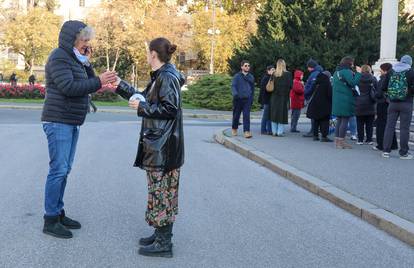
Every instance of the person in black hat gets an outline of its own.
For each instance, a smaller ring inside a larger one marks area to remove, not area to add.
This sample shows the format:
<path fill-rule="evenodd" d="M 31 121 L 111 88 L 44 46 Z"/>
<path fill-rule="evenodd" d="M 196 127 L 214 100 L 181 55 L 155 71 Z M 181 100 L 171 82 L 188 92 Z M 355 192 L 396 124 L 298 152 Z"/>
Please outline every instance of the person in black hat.
<path fill-rule="evenodd" d="M 310 74 L 305 84 L 305 98 L 306 102 L 309 102 L 312 96 L 314 87 L 313 86 L 315 83 L 317 77 L 323 70 L 323 68 L 319 65 L 317 61 L 313 59 L 310 59 L 307 63 L 307 68 L 310 73 Z M 308 133 L 307 133 L 302 136 L 307 137 L 312 137 L 314 136 L 313 131 L 314 124 L 314 120 L 312 118 L 311 123 L 311 128 Z"/>

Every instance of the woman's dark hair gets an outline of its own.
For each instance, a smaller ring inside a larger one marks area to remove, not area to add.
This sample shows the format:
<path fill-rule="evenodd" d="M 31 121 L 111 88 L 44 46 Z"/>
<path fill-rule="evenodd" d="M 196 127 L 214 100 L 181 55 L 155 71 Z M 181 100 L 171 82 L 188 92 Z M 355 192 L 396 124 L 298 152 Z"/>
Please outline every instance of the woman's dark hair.
<path fill-rule="evenodd" d="M 346 66 L 350 68 L 353 66 L 354 62 L 354 58 L 350 56 L 347 56 L 343 58 L 342 59 L 340 63 L 341 66 Z"/>
<path fill-rule="evenodd" d="M 177 50 L 177 46 L 176 45 L 171 43 L 168 39 L 161 37 L 152 40 L 149 45 L 149 50 L 157 52 L 158 56 L 158 59 L 162 62 L 166 63 L 170 62 L 173 53 Z"/>
<path fill-rule="evenodd" d="M 393 65 L 392 67 L 392 64 L 388 63 L 384 63 L 380 65 L 380 69 L 386 72 L 387 72 L 392 69 Z"/>

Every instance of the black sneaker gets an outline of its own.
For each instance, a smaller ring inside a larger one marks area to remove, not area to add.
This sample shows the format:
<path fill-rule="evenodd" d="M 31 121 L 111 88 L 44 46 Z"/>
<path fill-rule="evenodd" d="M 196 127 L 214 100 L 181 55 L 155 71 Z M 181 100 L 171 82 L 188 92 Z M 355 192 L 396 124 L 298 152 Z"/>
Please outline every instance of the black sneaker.
<path fill-rule="evenodd" d="M 59 216 L 44 216 L 44 224 L 43 233 L 59 238 L 68 239 L 73 237 L 73 235 L 71 231 L 67 229 L 64 225 L 62 225 L 59 219 Z"/>
<path fill-rule="evenodd" d="M 314 141 L 319 141 L 321 139 L 319 137 L 315 136 L 313 138 Z"/>
<path fill-rule="evenodd" d="M 79 229 L 81 228 L 81 224 L 77 221 L 70 218 L 65 215 L 65 211 L 63 210 L 61 211 L 60 220 L 61 224 L 65 226 L 66 228 L 71 229 Z"/>

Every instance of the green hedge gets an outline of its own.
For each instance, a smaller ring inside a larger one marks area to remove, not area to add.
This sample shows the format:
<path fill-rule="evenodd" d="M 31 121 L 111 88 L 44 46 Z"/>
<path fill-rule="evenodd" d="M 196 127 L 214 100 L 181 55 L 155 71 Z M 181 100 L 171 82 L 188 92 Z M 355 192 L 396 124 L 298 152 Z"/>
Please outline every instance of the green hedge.
<path fill-rule="evenodd" d="M 232 110 L 232 100 L 231 87 L 232 77 L 227 75 L 217 74 L 215 75 L 211 75 L 205 76 L 193 84 L 189 86 L 187 91 L 183 91 L 183 102 L 198 107 L 208 109 L 217 110 L 228 111 Z M 259 91 L 257 88 L 255 91 L 255 99 L 253 105 L 252 110 L 258 110 L 261 108 L 257 102 Z"/>

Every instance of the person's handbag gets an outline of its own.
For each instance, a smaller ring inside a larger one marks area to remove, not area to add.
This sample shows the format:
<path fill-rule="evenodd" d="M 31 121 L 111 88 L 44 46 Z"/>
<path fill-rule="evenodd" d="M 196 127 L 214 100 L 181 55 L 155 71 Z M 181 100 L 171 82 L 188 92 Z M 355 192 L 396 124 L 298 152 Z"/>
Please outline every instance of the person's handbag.
<path fill-rule="evenodd" d="M 266 91 L 270 93 L 272 93 L 274 90 L 274 83 L 273 74 L 269 79 L 269 80 L 266 86 Z"/>

